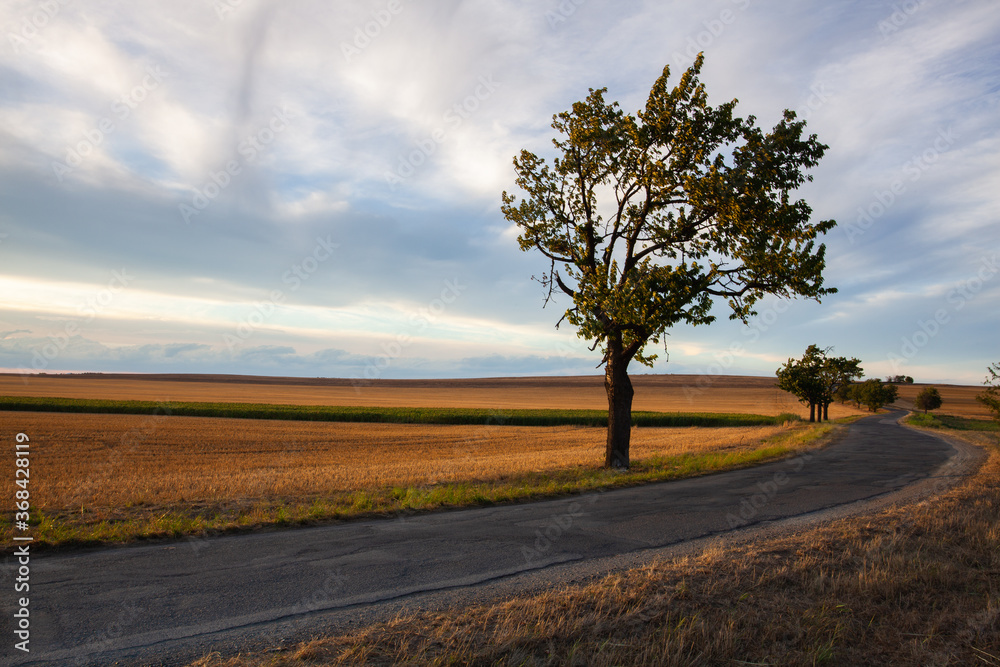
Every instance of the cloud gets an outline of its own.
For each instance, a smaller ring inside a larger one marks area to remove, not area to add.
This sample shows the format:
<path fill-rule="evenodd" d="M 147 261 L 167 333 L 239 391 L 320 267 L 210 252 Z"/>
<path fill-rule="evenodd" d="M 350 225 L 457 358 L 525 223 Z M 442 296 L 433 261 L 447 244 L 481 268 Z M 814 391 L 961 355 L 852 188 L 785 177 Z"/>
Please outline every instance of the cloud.
<path fill-rule="evenodd" d="M 628 113 L 640 108 L 665 63 L 677 77 L 699 49 L 707 54 L 703 78 L 713 104 L 739 97 L 739 111 L 771 126 L 785 107 L 796 109 L 831 148 L 802 193 L 819 217 L 841 222 L 828 237 L 828 283 L 842 289 L 822 304 L 796 303 L 764 328 L 726 323 L 672 332 L 670 362 L 657 364 L 657 371 L 704 369 L 737 342 L 747 346 L 730 370 L 771 374 L 768 365 L 817 342 L 878 363 L 931 314 L 1000 246 L 995 183 L 1000 175 L 996 113 L 1000 105 L 1000 17 L 989 2 L 921 2 L 914 6 L 841 0 L 816 5 L 715 0 L 706 3 L 406 2 L 386 18 L 385 3 L 243 2 L 220 15 L 210 3 L 166 3 L 140 10 L 123 0 L 65 4 L 35 35 L 0 53 L 0 241 L 0 318 L 3 365 L 29 367 L 35 350 L 81 326 L 58 359 L 81 369 L 165 369 L 311 375 L 363 373 L 400 335 L 413 337 L 383 373 L 419 375 L 592 372 L 591 354 L 567 330 L 553 331 L 565 301 L 543 310 L 541 288 L 530 278 L 548 269 L 542 257 L 518 250 L 515 232 L 499 213 L 499 193 L 514 188 L 511 159 L 521 148 L 551 154 L 551 117 L 603 85 Z M 1000 296 L 990 282 L 912 362 L 928 372 L 971 378 L 996 351 L 990 337 Z M 92 317 L 85 305 L 107 291 L 111 272 L 125 269 L 136 279 Z M 466 285 L 431 324 L 417 331 L 421 313 L 437 307 L 447 280 Z M 0 8 L 0 21 L 16 33 L 35 4 L 9 3 Z M 223 341 L 260 316 L 251 335 L 232 348 Z M 283 298 L 270 316 L 259 314 L 276 292 Z"/>
<path fill-rule="evenodd" d="M 245 373 L 268 375 L 318 376 L 354 378 L 360 381 L 389 378 L 424 378 L 430 369 L 447 377 L 479 377 L 485 375 L 581 374 L 593 371 L 594 362 L 585 358 L 563 355 L 542 357 L 537 355 L 508 356 L 499 354 L 462 358 L 450 361 L 417 356 L 374 355 L 356 354 L 337 348 L 322 348 L 308 353 L 287 345 L 248 345 L 235 350 L 204 344 L 153 344 L 109 346 L 82 336 L 60 337 L 44 337 L 0 338 L 0 367 L 31 372 L 52 372 L 101 370 L 111 372 L 127 372 L 140 366 L 145 372 L 184 373 L 198 372 Z"/>
<path fill-rule="evenodd" d="M 559 375 L 592 374 L 595 366 L 593 362 L 583 357 L 526 355 L 522 356 L 486 355 L 487 356 L 463 358 L 456 363 L 455 370 L 458 375 L 475 377 L 492 376 L 498 377 L 524 375 Z"/>

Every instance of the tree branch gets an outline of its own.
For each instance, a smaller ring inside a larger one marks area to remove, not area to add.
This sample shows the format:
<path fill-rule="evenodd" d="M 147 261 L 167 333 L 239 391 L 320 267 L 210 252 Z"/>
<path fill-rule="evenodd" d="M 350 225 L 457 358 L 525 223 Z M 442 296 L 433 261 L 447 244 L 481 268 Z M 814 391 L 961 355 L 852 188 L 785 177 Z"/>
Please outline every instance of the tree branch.
<path fill-rule="evenodd" d="M 558 285 L 566 294 L 572 298 L 576 298 L 576 292 L 567 286 L 562 280 L 558 273 L 554 273 L 555 280 Z"/>

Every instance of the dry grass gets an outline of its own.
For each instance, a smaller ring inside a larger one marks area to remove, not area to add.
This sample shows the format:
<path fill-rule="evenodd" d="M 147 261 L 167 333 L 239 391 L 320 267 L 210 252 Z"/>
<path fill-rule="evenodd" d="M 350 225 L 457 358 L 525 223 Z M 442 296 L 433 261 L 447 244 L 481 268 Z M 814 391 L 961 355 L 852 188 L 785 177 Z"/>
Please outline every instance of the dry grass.
<path fill-rule="evenodd" d="M 804 425 L 714 428 L 635 428 L 631 447 L 635 470 L 626 476 L 600 470 L 605 436 L 604 428 L 566 427 L 458 426 L 332 423 L 160 416 L 0 412 L 0 433 L 27 432 L 32 441 L 31 500 L 37 521 L 36 540 L 54 544 L 85 540 L 122 541 L 145 535 L 181 535 L 218 529 L 309 522 L 393 511 L 495 502 L 676 477 L 748 464 L 788 454 L 806 443 L 806 434 L 819 433 Z M 0 460 L 0 474 L 11 476 L 12 458 Z M 9 518 L 0 518 L 0 533 L 10 534 Z"/>
<path fill-rule="evenodd" d="M 809 665 L 826 664 L 1000 665 L 1000 447 L 996 433 L 965 433 L 961 436 L 988 447 L 990 456 L 980 471 L 960 487 L 920 504 L 840 521 L 796 535 L 733 548 L 713 547 L 702 553 L 607 577 L 595 583 L 568 587 L 492 605 L 439 613 L 416 613 L 340 636 L 319 639 L 267 657 L 249 656 L 227 659 L 209 655 L 191 667 L 301 667 L 317 665 L 690 665 L 713 664 Z"/>
<path fill-rule="evenodd" d="M 412 380 L 378 381 L 365 386 L 355 386 L 348 380 L 276 378 L 242 378 L 230 380 L 216 376 L 153 376 L 28 376 L 0 374 L 0 396 L 39 396 L 175 402 L 236 402 L 311 405 L 510 409 L 608 409 L 602 376 L 555 378 L 509 378 L 466 380 Z M 632 378 L 636 391 L 634 409 L 638 411 L 677 412 L 716 412 L 773 415 L 792 413 L 808 418 L 808 410 L 791 395 L 776 388 L 775 378 L 674 375 L 637 375 Z M 853 407 L 833 404 L 830 416 L 834 419 L 862 413 Z"/>

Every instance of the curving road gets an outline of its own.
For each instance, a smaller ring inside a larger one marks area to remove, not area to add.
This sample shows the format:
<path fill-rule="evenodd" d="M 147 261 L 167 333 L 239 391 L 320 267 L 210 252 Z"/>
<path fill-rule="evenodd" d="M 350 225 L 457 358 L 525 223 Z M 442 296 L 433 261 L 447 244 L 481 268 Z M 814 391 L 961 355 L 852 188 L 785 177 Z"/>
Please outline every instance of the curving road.
<path fill-rule="evenodd" d="M 553 581 L 570 581 L 654 557 L 660 548 L 883 496 L 923 481 L 962 475 L 959 451 L 944 440 L 899 426 L 896 413 L 860 419 L 838 442 L 793 459 L 705 477 L 535 503 L 418 515 L 396 520 L 381 520 L 68 554 L 39 554 L 31 560 L 31 654 L 16 652 L 8 638 L 0 648 L 0 658 L 8 664 L 182 664 L 211 650 L 272 646 L 278 642 L 381 618 L 399 609 L 483 600 L 502 594 L 525 591 Z M 13 610 L 13 593 L 3 595 L 7 620 Z"/>

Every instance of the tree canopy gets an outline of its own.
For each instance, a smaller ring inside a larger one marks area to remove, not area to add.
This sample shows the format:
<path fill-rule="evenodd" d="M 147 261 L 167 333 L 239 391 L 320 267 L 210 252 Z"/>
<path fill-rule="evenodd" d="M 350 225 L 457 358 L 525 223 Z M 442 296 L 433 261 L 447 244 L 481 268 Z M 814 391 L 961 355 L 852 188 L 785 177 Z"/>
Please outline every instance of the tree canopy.
<path fill-rule="evenodd" d="M 652 88 L 644 108 L 632 116 L 604 98 L 607 88 L 591 89 L 587 98 L 553 117 L 555 157 L 550 161 L 524 149 L 514 160 L 517 186 L 526 194 L 522 200 L 504 191 L 501 209 L 506 218 L 518 226 L 520 249 L 542 253 L 550 267 L 538 280 L 547 288 L 545 304 L 557 294 L 568 296 L 570 304 L 558 322 L 568 321 L 601 353 L 610 407 L 606 466 L 627 468 L 632 388 L 626 369 L 633 358 L 650 367 L 657 356 L 647 351 L 647 344 L 659 344 L 670 328 L 679 323 L 706 324 L 716 319 L 710 314 L 714 297 L 727 300 L 731 318 L 745 321 L 755 314 L 754 305 L 765 296 L 819 298 L 836 290 L 824 288 L 825 246 L 815 244 L 817 236 L 833 228 L 835 221 L 810 222 L 811 209 L 805 201 L 792 199 L 791 193 L 810 178 L 802 172 L 816 165 L 828 147 L 804 133 L 805 123 L 787 110 L 771 132 L 758 129 L 755 117 L 735 117 L 736 99 L 712 108 L 699 76 L 704 60 L 701 54 L 673 88 L 669 87 L 670 68 L 666 66 Z"/>
<path fill-rule="evenodd" d="M 818 420 L 828 419 L 828 407 L 838 395 L 841 389 L 864 375 L 858 358 L 832 357 L 827 355 L 833 348 L 820 349 L 815 343 L 807 348 L 802 358 L 797 360 L 789 358 L 786 363 L 776 371 L 779 388 L 792 393 L 810 407 L 810 421 L 816 421 L 818 408 Z"/>
<path fill-rule="evenodd" d="M 914 401 L 914 405 L 916 409 L 923 410 L 925 414 L 930 410 L 934 410 L 941 407 L 943 402 L 939 390 L 934 387 L 926 387 L 919 392 Z"/>
<path fill-rule="evenodd" d="M 854 395 L 855 399 L 858 403 L 867 407 L 872 412 L 876 412 L 883 407 L 892 403 L 898 398 L 898 389 L 896 385 L 891 383 L 885 383 L 880 379 L 868 379 L 854 387 Z"/>
<path fill-rule="evenodd" d="M 993 415 L 994 419 L 1000 421 L 1000 361 L 990 365 L 987 369 L 989 375 L 984 382 L 987 386 L 986 390 L 977 396 L 977 400 L 988 408 Z"/>

